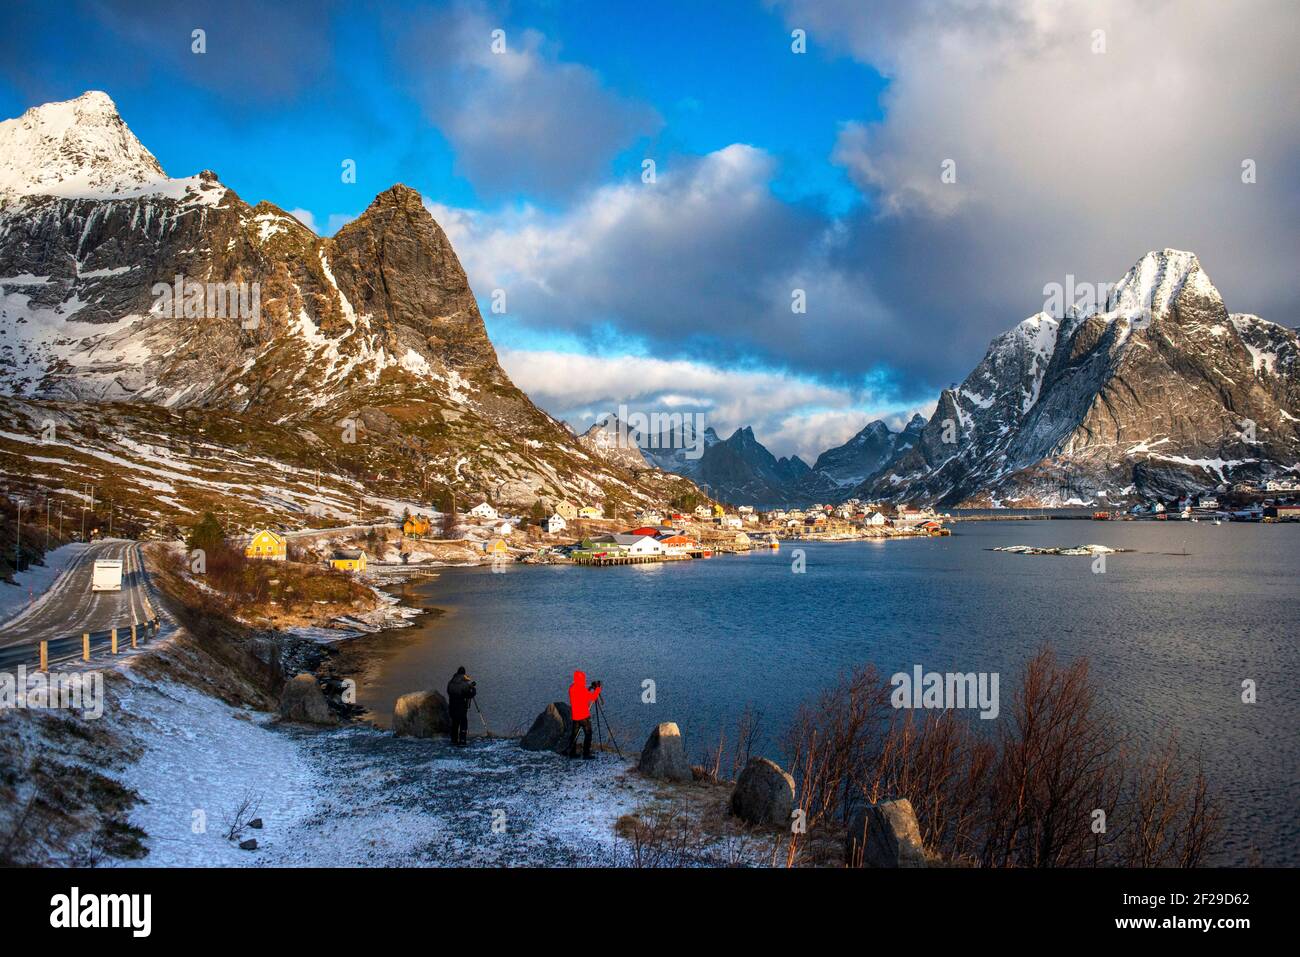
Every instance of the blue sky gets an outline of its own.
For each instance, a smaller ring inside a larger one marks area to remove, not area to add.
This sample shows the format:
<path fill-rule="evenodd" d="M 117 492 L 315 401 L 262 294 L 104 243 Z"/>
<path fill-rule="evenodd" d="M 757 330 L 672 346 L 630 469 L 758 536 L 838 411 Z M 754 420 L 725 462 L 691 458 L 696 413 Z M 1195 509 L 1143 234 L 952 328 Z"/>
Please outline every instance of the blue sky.
<path fill-rule="evenodd" d="M 1263 24 L 1290 15 L 1286 4 L 1252 0 L 1253 17 L 1233 17 L 1208 0 L 1179 5 L 1014 0 L 856 3 L 849 0 L 693 3 L 349 3 L 291 4 L 89 1 L 11 4 L 10 26 L 0 37 L 0 115 L 102 88 L 172 176 L 210 168 L 250 203 L 267 198 L 328 235 L 395 181 L 419 189 L 460 253 L 508 371 L 541 404 L 579 426 L 619 402 L 704 411 L 722 434 L 749 423 L 775 452 L 813 456 L 882 414 L 897 424 L 975 366 L 990 338 L 1043 307 L 1041 286 L 1066 277 L 1113 282 L 1150 247 L 1194 249 L 1234 309 L 1295 322 L 1284 247 L 1295 248 L 1297 143 L 1293 110 L 1269 90 L 1296 88 L 1294 59 Z M 1239 156 L 1258 157 L 1265 174 L 1253 192 L 1238 188 Z M 509 293 L 506 316 L 486 310 L 494 287 Z M 939 163 L 956 159 L 958 184 L 940 186 Z M 1114 38 L 1102 57 L 1088 43 L 1098 27 Z M 1239 68 L 1217 77 L 1204 63 L 1229 57 Z M 505 30 L 507 55 L 490 53 L 492 30 Z M 806 30 L 807 54 L 791 52 L 791 30 Z M 805 290 L 808 313 L 791 313 L 793 289 Z M 206 53 L 191 53 L 192 30 L 206 31 Z M 641 182 L 643 159 L 656 162 L 657 183 Z M 357 182 L 341 181 L 343 160 L 356 160 Z"/>

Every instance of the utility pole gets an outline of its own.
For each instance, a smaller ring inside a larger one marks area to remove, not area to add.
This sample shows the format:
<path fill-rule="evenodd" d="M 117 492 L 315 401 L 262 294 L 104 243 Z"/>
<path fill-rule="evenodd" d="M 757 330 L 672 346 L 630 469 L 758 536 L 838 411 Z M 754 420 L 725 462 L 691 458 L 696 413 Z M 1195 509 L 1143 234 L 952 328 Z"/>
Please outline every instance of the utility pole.
<path fill-rule="evenodd" d="M 46 527 L 45 550 L 49 551 L 50 527 L 50 501 L 47 495 L 46 500 Z"/>

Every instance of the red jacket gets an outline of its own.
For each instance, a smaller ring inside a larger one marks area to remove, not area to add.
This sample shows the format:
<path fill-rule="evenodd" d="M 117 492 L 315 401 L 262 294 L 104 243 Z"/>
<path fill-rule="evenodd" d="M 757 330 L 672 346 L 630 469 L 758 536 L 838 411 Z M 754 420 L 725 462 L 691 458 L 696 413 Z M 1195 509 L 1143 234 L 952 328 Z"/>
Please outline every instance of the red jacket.
<path fill-rule="evenodd" d="M 589 718 L 591 704 L 599 697 L 601 689 L 588 690 L 586 676 L 583 671 L 574 671 L 573 683 L 569 686 L 569 697 L 572 720 L 577 721 Z"/>

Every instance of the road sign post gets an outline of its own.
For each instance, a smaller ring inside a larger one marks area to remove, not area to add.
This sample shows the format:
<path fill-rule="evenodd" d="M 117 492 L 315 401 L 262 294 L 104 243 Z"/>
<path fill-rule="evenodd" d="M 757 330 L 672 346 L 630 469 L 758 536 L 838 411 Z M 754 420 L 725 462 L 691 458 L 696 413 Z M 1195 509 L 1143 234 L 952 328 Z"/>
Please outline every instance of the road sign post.
<path fill-rule="evenodd" d="M 118 654 L 118 632 L 117 628 L 112 628 L 110 633 L 111 645 L 111 653 L 114 655 Z"/>
<path fill-rule="evenodd" d="M 137 626 L 134 622 L 131 626 L 131 646 L 134 650 L 137 646 Z"/>
<path fill-rule="evenodd" d="M 83 660 L 88 661 L 90 660 L 90 637 L 88 631 L 83 634 Z"/>
<path fill-rule="evenodd" d="M 39 644 L 39 661 L 40 659 L 39 669 L 42 673 L 48 671 L 48 640 L 42 640 Z"/>

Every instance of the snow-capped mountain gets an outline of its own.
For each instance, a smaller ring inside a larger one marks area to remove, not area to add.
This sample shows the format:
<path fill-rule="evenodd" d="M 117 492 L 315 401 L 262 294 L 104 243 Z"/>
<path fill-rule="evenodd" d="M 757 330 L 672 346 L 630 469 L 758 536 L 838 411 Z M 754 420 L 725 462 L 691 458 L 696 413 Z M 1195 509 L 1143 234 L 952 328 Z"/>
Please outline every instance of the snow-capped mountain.
<path fill-rule="evenodd" d="M 615 417 L 611 416 L 594 424 L 577 438 L 581 445 L 590 452 L 629 470 L 643 470 L 651 467 L 638 447 L 638 435 L 630 430 Z"/>
<path fill-rule="evenodd" d="M 1041 312 L 994 340 L 983 360 L 958 388 L 944 390 L 915 447 L 898 455 L 855 491 L 863 497 L 955 504 L 1018 504 L 1111 503 L 1205 491 L 1235 481 L 1300 470 L 1300 391 L 1296 331 L 1249 315 L 1231 314 L 1193 253 L 1167 249 L 1146 254 L 1108 293 L 1103 307 L 1084 315 L 1072 309 L 1059 318 Z"/>
<path fill-rule="evenodd" d="M 915 445 L 927 422 L 921 415 L 915 415 L 900 432 L 893 432 L 883 420 L 874 420 L 843 445 L 829 449 L 821 453 L 812 468 L 816 472 L 830 479 L 838 486 L 852 488 L 887 465 L 890 461 Z"/>
<path fill-rule="evenodd" d="M 121 119 L 112 100 L 102 92 L 90 91 L 73 100 L 31 108 L 21 117 L 0 122 L 0 198 L 7 203 L 24 196 L 73 196 L 106 198 L 141 194 L 146 191 L 162 193 L 176 190 L 178 181 L 169 181 L 155 157 L 140 142 Z"/>
<path fill-rule="evenodd" d="M 71 101 L 37 107 L 0 126 L 0 394 L 40 403 L 125 402 L 218 413 L 272 431 L 265 440 L 290 449 L 294 432 L 328 423 L 333 456 L 399 493 L 415 468 L 428 496 L 490 496 L 502 504 L 524 506 L 542 500 L 658 502 L 690 483 L 656 473 L 637 478 L 616 463 L 589 454 L 566 427 L 535 407 L 502 371 L 456 252 L 415 191 L 398 184 L 378 195 L 362 216 L 325 239 L 271 203 L 248 204 L 210 172 L 172 180 L 126 126 L 107 94 L 91 92 Z"/>
<path fill-rule="evenodd" d="M 642 456 L 650 464 L 667 472 L 692 477 L 698 472 L 704 451 L 722 441 L 714 429 L 706 426 L 697 436 L 693 430 L 688 434 L 685 425 L 677 429 L 669 428 L 656 435 L 635 433 Z"/>

